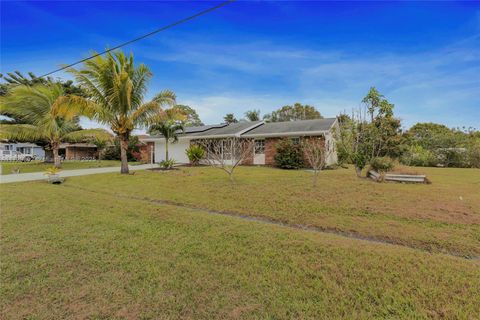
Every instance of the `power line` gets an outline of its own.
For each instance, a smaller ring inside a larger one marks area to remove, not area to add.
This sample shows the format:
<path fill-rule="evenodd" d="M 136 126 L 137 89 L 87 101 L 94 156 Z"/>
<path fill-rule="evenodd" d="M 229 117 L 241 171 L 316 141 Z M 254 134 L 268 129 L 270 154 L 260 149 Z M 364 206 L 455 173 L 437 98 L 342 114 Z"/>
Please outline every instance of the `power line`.
<path fill-rule="evenodd" d="M 96 57 L 130 44 L 171 28 L 189 21 L 199 17 L 213 11 L 218 9 L 226 5 L 236 1 L 237 0 L 229 0 L 221 3 L 217 5 L 204 10 L 183 19 L 177 21 L 166 26 L 162 27 L 144 35 L 129 41 L 120 44 L 112 48 L 99 53 L 93 55 L 89 57 L 75 62 L 45 74 L 38 78 L 42 78 L 63 70 Z"/>

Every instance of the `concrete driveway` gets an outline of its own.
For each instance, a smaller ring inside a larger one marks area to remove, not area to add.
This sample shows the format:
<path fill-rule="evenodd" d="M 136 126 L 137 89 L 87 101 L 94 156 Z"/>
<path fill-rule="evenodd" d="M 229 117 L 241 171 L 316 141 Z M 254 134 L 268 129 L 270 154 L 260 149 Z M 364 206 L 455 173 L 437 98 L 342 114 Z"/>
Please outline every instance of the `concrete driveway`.
<path fill-rule="evenodd" d="M 31 173 L 15 174 L 4 175 L 0 175 L 0 183 L 7 183 L 20 182 L 40 180 L 46 180 L 45 172 L 35 172 Z M 60 177 L 67 177 L 88 175 L 95 174 L 115 172 L 120 172 L 120 167 L 106 167 L 102 168 L 93 168 L 85 169 L 65 170 L 59 173 Z M 155 168 L 159 166 L 156 164 L 146 164 L 142 165 L 128 166 L 131 171 L 143 170 L 148 169 L 153 167 Z"/>

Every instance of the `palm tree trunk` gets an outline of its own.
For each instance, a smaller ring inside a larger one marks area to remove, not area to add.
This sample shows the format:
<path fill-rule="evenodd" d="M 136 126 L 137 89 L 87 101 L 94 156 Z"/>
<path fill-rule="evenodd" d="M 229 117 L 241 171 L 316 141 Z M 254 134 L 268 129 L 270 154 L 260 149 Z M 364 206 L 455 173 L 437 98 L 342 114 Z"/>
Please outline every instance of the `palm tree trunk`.
<path fill-rule="evenodd" d="M 128 137 L 122 136 L 118 138 L 120 138 L 121 163 L 121 173 L 123 174 L 127 174 L 129 173 L 128 162 L 127 154 L 128 148 Z"/>
<path fill-rule="evenodd" d="M 166 155 L 165 160 L 168 161 L 169 159 L 169 152 L 168 148 L 169 144 L 168 139 L 166 139 L 166 146 L 165 144 Z"/>
<path fill-rule="evenodd" d="M 54 161 L 54 167 L 59 168 L 61 168 L 61 163 L 59 155 L 59 145 L 58 143 L 54 143 L 52 146 L 53 155 Z"/>

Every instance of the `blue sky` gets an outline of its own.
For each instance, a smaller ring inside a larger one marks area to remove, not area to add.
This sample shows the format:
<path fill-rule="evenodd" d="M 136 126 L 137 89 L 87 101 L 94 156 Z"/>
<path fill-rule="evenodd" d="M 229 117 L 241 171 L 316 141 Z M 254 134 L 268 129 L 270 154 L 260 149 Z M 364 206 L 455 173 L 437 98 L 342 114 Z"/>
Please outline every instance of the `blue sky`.
<path fill-rule="evenodd" d="M 200 18 L 124 48 L 128 52 L 133 52 L 137 61 L 147 64 L 154 74 L 148 93 L 149 98 L 162 89 L 173 89 L 177 94 L 179 103 L 195 107 L 205 123 L 221 122 L 225 113 L 232 112 L 239 118 L 249 109 L 259 109 L 265 114 L 284 105 L 299 102 L 315 105 L 324 116 L 333 116 L 359 106 L 361 100 L 371 86 L 376 86 L 395 106 L 395 114 L 401 118 L 405 128 L 415 123 L 429 121 L 443 123 L 451 127 L 468 126 L 480 127 L 480 2 L 335 2 L 239 1 Z M 1 73 L 16 70 L 40 74 L 56 69 L 60 64 L 69 63 L 88 56 L 91 50 L 100 50 L 131 39 L 218 3 L 214 2 L 86 2 L 35 2 L 1 1 Z M 96 125 L 83 120 L 84 127 Z M 65 73 L 59 73 L 59 77 L 69 78 Z"/>

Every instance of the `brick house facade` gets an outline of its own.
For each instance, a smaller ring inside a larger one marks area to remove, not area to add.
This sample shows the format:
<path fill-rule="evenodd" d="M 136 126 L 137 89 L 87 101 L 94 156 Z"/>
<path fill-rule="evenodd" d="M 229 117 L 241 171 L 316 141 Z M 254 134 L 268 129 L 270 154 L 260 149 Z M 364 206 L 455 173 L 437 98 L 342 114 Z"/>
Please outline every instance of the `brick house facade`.
<path fill-rule="evenodd" d="M 140 161 L 144 163 L 150 163 L 155 162 L 154 155 L 154 149 L 155 145 L 154 142 L 145 142 L 138 145 L 139 149 L 140 157 Z M 153 155 L 153 160 L 152 158 Z"/>
<path fill-rule="evenodd" d="M 267 123 L 263 121 L 249 122 L 244 122 L 187 128 L 185 132 L 179 134 L 178 142 L 174 144 L 169 144 L 169 148 L 170 158 L 175 160 L 178 163 L 188 163 L 189 161 L 186 155 L 186 151 L 195 140 L 214 139 L 227 139 L 232 138 L 251 139 L 253 143 L 251 152 L 242 163 L 244 165 L 260 165 L 275 166 L 276 146 L 281 139 L 295 139 L 321 138 L 324 142 L 331 152 L 326 160 L 326 164 L 334 164 L 337 160 L 335 145 L 334 133 L 338 125 L 336 118 L 324 119 L 304 120 L 287 122 Z M 139 139 L 145 144 L 141 147 L 142 153 L 142 158 L 147 162 L 151 162 L 151 154 L 154 154 L 153 162 L 159 162 L 165 159 L 165 139 L 161 136 L 151 136 Z"/>

